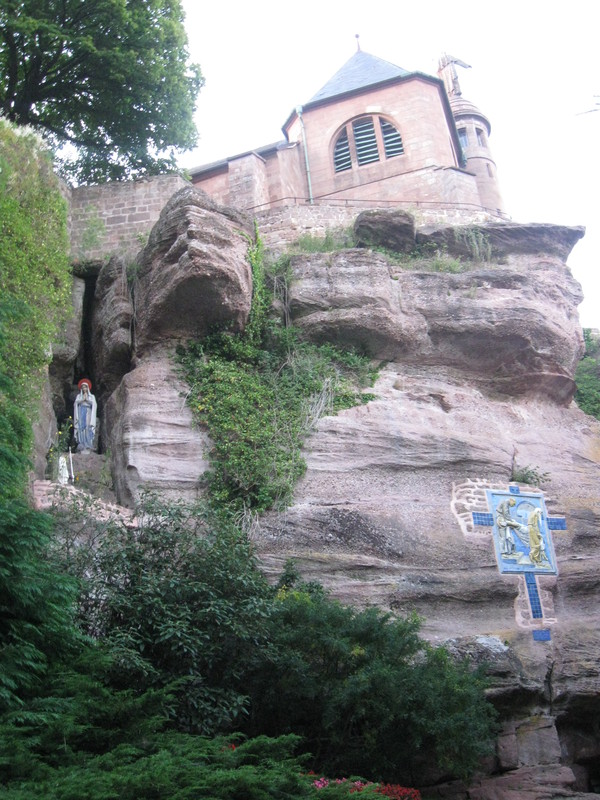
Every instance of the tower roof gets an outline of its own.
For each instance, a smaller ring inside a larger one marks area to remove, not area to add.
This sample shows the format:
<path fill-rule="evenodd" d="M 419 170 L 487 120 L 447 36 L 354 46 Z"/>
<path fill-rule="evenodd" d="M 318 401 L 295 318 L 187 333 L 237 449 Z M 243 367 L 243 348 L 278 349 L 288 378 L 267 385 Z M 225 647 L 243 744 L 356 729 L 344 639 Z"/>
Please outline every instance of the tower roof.
<path fill-rule="evenodd" d="M 450 99 L 450 105 L 454 117 L 456 121 L 465 117 L 476 117 L 486 126 L 488 135 L 491 133 L 491 126 L 489 121 L 485 115 L 471 102 L 465 99 L 461 96 L 452 96 Z"/>
<path fill-rule="evenodd" d="M 361 89 L 386 80 L 405 76 L 410 74 L 408 71 L 389 62 L 359 50 L 350 58 L 320 90 L 310 99 L 309 104 L 328 99 L 349 92 Z"/>

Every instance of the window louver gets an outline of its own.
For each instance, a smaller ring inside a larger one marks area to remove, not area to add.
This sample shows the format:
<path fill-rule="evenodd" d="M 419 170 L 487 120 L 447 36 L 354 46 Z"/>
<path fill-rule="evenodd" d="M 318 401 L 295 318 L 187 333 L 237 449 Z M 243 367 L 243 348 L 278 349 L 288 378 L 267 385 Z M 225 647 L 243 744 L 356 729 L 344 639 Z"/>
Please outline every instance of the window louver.
<path fill-rule="evenodd" d="M 401 136 L 397 129 L 392 124 L 381 118 L 380 119 L 381 128 L 386 158 L 390 158 L 404 153 L 404 150 Z"/>
<path fill-rule="evenodd" d="M 334 149 L 334 166 L 335 172 L 339 172 L 351 169 L 352 165 L 348 137 L 346 130 L 344 130 L 339 136 Z"/>
<path fill-rule="evenodd" d="M 401 135 L 394 125 L 380 116 L 365 116 L 345 125 L 339 134 L 334 147 L 333 155 L 334 169 L 336 173 L 352 169 L 352 168 L 378 162 L 383 158 L 387 159 L 404 154 L 404 147 Z"/>
<path fill-rule="evenodd" d="M 379 161 L 379 156 L 374 126 L 372 118 L 367 118 L 356 121 L 352 124 L 358 164 L 362 165 L 374 162 Z"/>

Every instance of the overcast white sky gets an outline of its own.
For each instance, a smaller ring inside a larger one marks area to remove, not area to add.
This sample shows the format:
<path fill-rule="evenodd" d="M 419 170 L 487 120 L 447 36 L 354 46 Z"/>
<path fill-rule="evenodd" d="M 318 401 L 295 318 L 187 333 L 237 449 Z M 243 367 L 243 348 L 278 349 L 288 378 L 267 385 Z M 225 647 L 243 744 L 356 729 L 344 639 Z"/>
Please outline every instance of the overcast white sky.
<path fill-rule="evenodd" d="M 463 96 L 477 104 L 492 124 L 491 144 L 506 209 L 515 222 L 545 222 L 587 226 L 586 237 L 576 245 L 568 262 L 586 297 L 579 309 L 582 326 L 600 328 L 600 69 L 597 55 L 600 44 L 600 8 L 594 0 L 572 0 L 568 3 L 551 0 L 434 0 L 407 2 L 396 0 L 305 0 L 295 4 L 272 0 L 224 0 L 208 3 L 183 0 L 192 59 L 201 65 L 206 84 L 200 94 L 196 119 L 201 138 L 198 148 L 180 159 L 181 166 L 193 167 L 283 139 L 281 127 L 293 107 L 308 101 L 355 52 L 358 32 L 361 49 L 404 68 L 436 74 L 438 57 L 445 51 L 472 65 L 470 70 L 458 69 Z"/>

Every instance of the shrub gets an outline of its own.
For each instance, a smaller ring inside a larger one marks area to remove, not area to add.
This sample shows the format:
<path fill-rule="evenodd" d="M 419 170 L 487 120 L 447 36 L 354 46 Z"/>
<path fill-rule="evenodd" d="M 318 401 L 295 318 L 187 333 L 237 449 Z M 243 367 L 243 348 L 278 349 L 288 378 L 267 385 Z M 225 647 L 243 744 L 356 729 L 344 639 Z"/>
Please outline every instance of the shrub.
<path fill-rule="evenodd" d="M 292 245 L 291 250 L 306 253 L 315 253 L 330 252 L 355 247 L 356 244 L 352 229 L 338 229 L 334 230 L 327 230 L 325 234 L 320 236 L 307 233 L 301 235 Z"/>
<path fill-rule="evenodd" d="M 369 779 L 414 783 L 425 760 L 435 763 L 449 774 L 467 774 L 487 751 L 495 717 L 483 694 L 483 675 L 452 661 L 444 650 L 430 648 L 420 638 L 417 618 L 399 619 L 374 607 L 360 612 L 330 599 L 319 585 L 298 583 L 297 571 L 289 565 L 277 589 L 270 588 L 258 570 L 250 547 L 244 536 L 201 508 L 157 504 L 155 500 L 140 510 L 141 527 L 135 529 L 122 522 L 110 526 L 98 537 L 86 530 L 94 547 L 65 545 L 65 558 L 81 582 L 80 617 L 83 630 L 98 640 L 109 660 L 104 683 L 114 692 L 133 693 L 129 702 L 151 691 L 164 698 L 164 715 L 178 731 L 213 735 L 237 729 L 250 736 L 301 735 L 314 767 L 339 776 L 359 772 Z"/>
<path fill-rule="evenodd" d="M 87 545 L 63 537 L 62 552 L 67 569 L 80 580 L 80 620 L 83 631 L 103 643 L 115 662 L 111 685 L 118 690 L 169 690 L 171 694 L 171 718 L 179 729 L 208 735 L 231 728 L 247 706 L 249 700 L 240 688 L 241 675 L 256 662 L 266 644 L 264 622 L 269 614 L 268 587 L 257 567 L 247 540 L 235 527 L 215 518 L 203 506 L 167 505 L 150 496 L 138 510 L 138 524 L 134 527 L 118 519 L 111 522 L 97 537 L 93 533 L 93 520 L 89 520 L 86 532 Z M 60 519 L 61 528 L 68 531 L 69 521 L 64 514 Z"/>
<path fill-rule="evenodd" d="M 489 752 L 496 714 L 483 696 L 484 679 L 481 671 L 473 672 L 466 663 L 454 663 L 443 649 L 432 649 L 418 637 L 419 622 L 416 618 L 400 619 L 373 607 L 360 612 L 330 600 L 318 586 L 293 586 L 293 573 L 288 572 L 285 586 L 280 587 L 269 625 L 274 654 L 254 675 L 247 693 L 253 698 L 248 731 L 277 735 L 292 731 L 303 736 L 313 757 L 314 767 L 335 775 L 358 772 L 372 780 L 396 780 L 414 784 L 424 763 L 433 762 L 448 773 L 466 775 L 476 767 L 481 756 Z"/>
<path fill-rule="evenodd" d="M 549 480 L 549 473 L 540 471 L 539 467 L 527 465 L 523 467 L 519 467 L 516 463 L 513 466 L 510 478 L 510 481 L 516 482 L 538 487 Z"/>
<path fill-rule="evenodd" d="M 35 779 L 13 781 L 3 788 L 2 797 L 6 800 L 97 800 L 152 800 L 160 798 L 175 798 L 182 800 L 229 800 L 236 797 L 245 800 L 302 800 L 316 795 L 301 776 L 301 762 L 292 754 L 298 743 L 297 737 L 290 736 L 272 740 L 262 737 L 248 741 L 226 738 L 210 739 L 171 732 L 151 735 L 137 741 L 119 745 L 100 755 L 82 753 L 71 763 L 63 763 L 49 767 Z"/>
<path fill-rule="evenodd" d="M 77 637 L 72 621 L 72 602 L 74 598 L 74 586 L 56 567 L 48 553 L 51 536 L 51 521 L 48 516 L 31 509 L 25 495 L 31 438 L 31 425 L 24 411 L 20 388 L 16 381 L 0 369 L 0 713 L 20 708 L 42 682 L 49 666 L 74 647 Z M 10 335 L 7 331 L 7 318 L 2 315 L 4 304 L 0 304 L 0 356 Z"/>

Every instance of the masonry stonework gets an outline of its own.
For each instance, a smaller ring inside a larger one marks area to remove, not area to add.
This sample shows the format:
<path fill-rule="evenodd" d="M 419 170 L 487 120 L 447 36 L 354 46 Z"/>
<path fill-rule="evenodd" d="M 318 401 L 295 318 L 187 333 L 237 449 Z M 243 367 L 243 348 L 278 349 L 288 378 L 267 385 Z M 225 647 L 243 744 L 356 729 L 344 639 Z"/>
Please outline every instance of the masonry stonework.
<path fill-rule="evenodd" d="M 113 182 L 96 186 L 82 186 L 70 190 L 70 228 L 72 261 L 77 262 L 103 261 L 112 255 L 118 255 L 125 260 L 132 259 L 146 242 L 148 236 L 167 201 L 177 190 L 189 183 L 179 175 L 163 175 L 129 182 Z"/>

